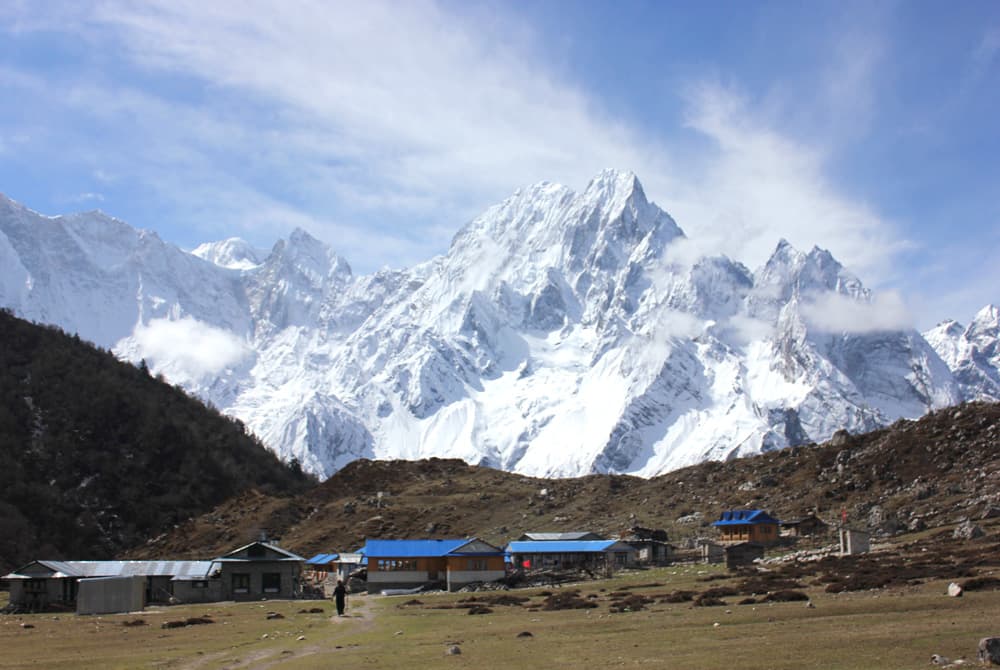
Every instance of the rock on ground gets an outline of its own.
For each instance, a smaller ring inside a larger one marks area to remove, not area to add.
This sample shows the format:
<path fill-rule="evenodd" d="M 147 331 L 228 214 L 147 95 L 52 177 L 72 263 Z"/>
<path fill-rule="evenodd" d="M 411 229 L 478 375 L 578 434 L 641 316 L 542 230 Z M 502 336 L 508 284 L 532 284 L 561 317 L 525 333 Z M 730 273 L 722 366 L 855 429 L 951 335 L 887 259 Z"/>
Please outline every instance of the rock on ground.
<path fill-rule="evenodd" d="M 1000 665 L 1000 637 L 987 637 L 980 640 L 978 648 L 978 658 L 981 663 L 988 663 L 994 665 Z"/>

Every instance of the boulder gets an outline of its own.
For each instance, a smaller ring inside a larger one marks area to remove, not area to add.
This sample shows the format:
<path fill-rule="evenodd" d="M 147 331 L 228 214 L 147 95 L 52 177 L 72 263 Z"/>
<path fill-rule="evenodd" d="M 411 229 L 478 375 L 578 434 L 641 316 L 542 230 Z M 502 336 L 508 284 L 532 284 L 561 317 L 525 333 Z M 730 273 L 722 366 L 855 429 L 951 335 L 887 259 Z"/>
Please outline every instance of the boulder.
<path fill-rule="evenodd" d="M 970 540 L 981 537 L 985 535 L 983 529 L 968 519 L 957 526 L 952 534 L 955 539 Z"/>
<path fill-rule="evenodd" d="M 994 665 L 1000 665 L 1000 637 L 987 637 L 980 640 L 978 648 L 978 658 L 981 663 L 988 663 Z"/>
<path fill-rule="evenodd" d="M 963 594 L 963 588 L 958 584 L 953 582 L 948 585 L 947 590 L 947 595 L 951 597 L 961 597 Z"/>

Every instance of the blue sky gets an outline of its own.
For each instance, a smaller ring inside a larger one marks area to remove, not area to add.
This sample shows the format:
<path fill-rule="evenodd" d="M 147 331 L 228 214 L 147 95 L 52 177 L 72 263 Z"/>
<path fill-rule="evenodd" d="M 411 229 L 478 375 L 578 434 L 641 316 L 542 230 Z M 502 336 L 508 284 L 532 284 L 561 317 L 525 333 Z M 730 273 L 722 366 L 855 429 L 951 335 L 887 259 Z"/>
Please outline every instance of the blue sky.
<path fill-rule="evenodd" d="M 461 225 L 520 186 L 547 179 L 579 189 L 604 166 L 634 170 L 651 198 L 671 213 L 701 251 L 728 254 L 754 268 L 783 236 L 799 248 L 825 247 L 874 289 L 903 301 L 914 325 L 924 328 L 947 316 L 967 322 L 980 306 L 1000 299 L 1000 4 L 995 2 L 723 3 L 639 2 L 373 2 L 178 0 L 75 2 L 6 0 L 0 11 L 0 192 L 48 215 L 98 208 L 184 247 L 237 235 L 265 248 L 298 225 L 331 244 L 359 272 L 409 265 L 443 252 Z"/>

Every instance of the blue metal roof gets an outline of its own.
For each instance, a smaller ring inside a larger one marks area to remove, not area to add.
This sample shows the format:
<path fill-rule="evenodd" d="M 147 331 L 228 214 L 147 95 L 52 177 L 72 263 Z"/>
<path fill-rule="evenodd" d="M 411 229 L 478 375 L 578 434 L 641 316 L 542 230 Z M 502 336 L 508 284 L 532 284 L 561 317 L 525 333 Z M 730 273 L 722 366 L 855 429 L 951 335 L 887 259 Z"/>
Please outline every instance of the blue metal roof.
<path fill-rule="evenodd" d="M 723 512 L 718 520 L 711 525 L 715 526 L 749 525 L 758 524 L 779 524 L 780 522 L 763 511 L 764 510 L 728 510 Z"/>
<path fill-rule="evenodd" d="M 320 553 L 306 561 L 306 564 L 315 565 L 325 565 L 335 561 L 339 558 L 339 554 L 335 553 Z"/>
<path fill-rule="evenodd" d="M 571 553 L 598 553 L 603 552 L 619 541 L 615 540 L 602 540 L 574 541 L 569 540 L 565 541 L 513 541 L 507 546 L 507 551 L 513 554 Z"/>
<path fill-rule="evenodd" d="M 434 539 L 412 540 L 368 540 L 362 551 L 368 558 L 381 558 L 443 557 L 473 540 L 467 539 Z"/>

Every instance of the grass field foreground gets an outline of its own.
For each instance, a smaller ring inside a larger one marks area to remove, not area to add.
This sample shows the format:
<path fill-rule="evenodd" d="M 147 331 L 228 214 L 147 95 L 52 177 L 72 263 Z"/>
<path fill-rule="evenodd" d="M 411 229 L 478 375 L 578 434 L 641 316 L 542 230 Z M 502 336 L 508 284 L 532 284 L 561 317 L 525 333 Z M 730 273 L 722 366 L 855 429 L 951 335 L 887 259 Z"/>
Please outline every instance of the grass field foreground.
<path fill-rule="evenodd" d="M 329 602 L 281 601 L 153 608 L 133 615 L 93 616 L 47 614 L 0 617 L 0 668 L 76 667 L 81 668 L 316 668 L 336 666 L 355 668 L 482 668 L 501 663 L 507 668 L 576 667 L 584 663 L 624 667 L 719 668 L 864 668 L 905 669 L 926 667 L 932 654 L 973 660 L 979 638 L 1000 634 L 1000 591 L 973 592 L 957 599 L 945 596 L 947 582 L 937 581 L 901 588 L 829 595 L 813 585 L 804 589 L 812 605 L 799 601 L 737 605 L 742 596 L 722 597 L 726 605 L 699 607 L 689 602 L 664 602 L 669 594 L 686 590 L 700 592 L 737 583 L 720 569 L 703 566 L 678 566 L 626 574 L 610 580 L 554 588 L 467 594 L 430 594 L 390 597 L 357 595 L 350 597 L 348 617 L 337 619 Z M 562 596 L 579 590 L 576 601 L 591 604 L 586 609 L 540 610 L 549 594 Z M 483 605 L 484 601 L 499 595 L 527 596 L 527 602 L 507 605 Z M 215 623 L 163 629 L 162 622 L 206 617 Z M 638 611 L 611 612 L 638 595 L 651 602 Z M 472 616 L 469 609 L 486 606 L 492 612 Z M 147 625 L 125 626 L 139 618 Z M 447 654 L 450 647 L 461 649 L 458 655 Z"/>

